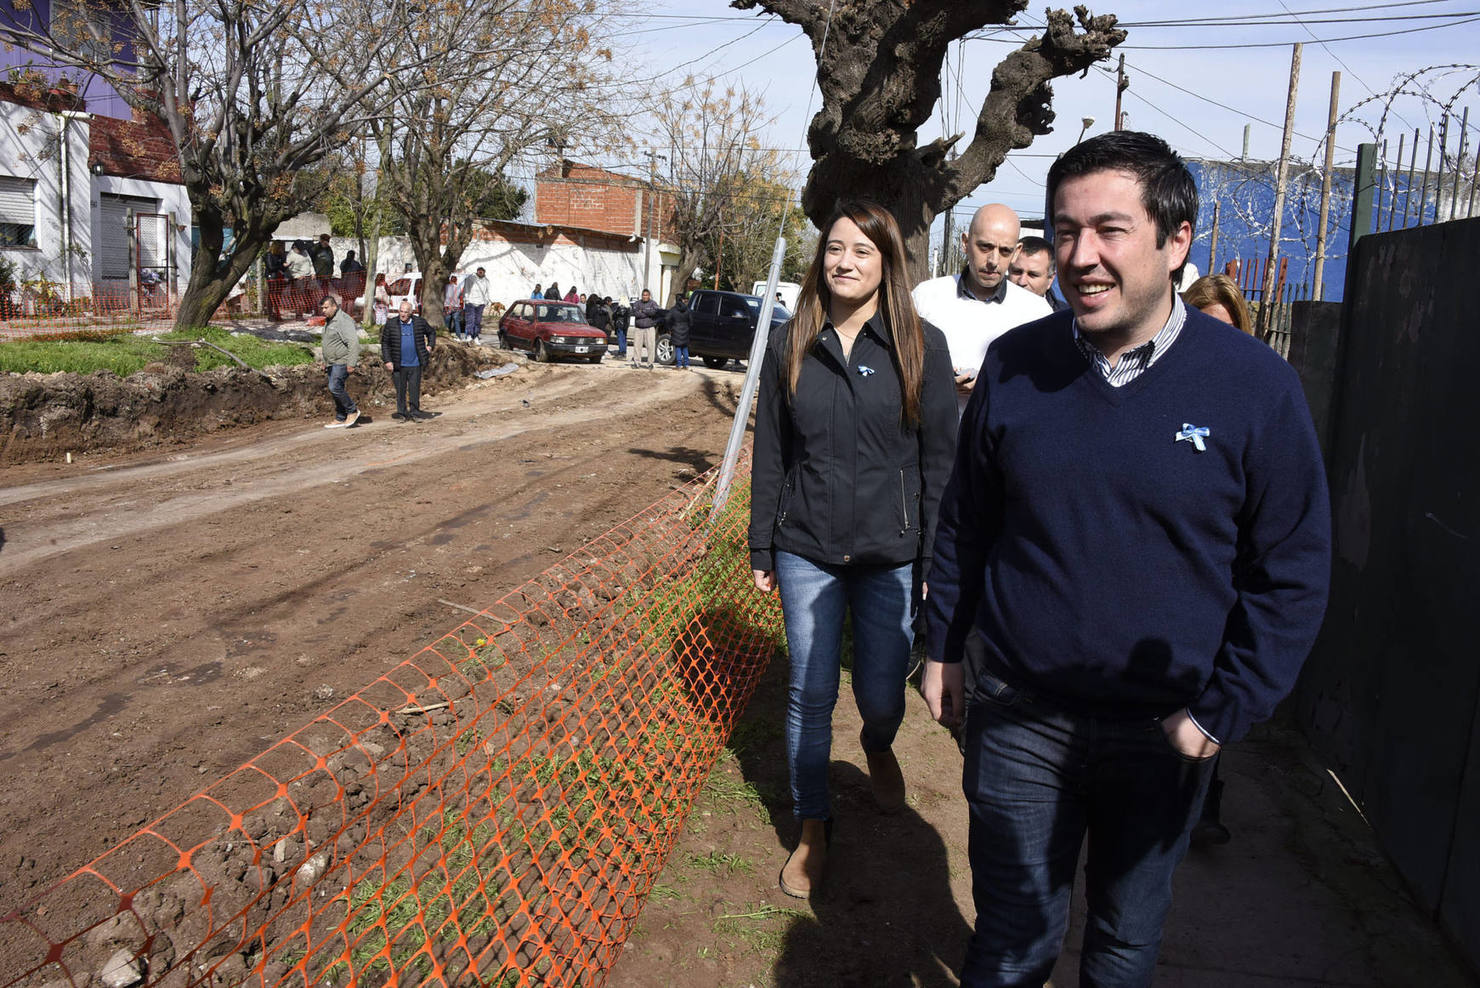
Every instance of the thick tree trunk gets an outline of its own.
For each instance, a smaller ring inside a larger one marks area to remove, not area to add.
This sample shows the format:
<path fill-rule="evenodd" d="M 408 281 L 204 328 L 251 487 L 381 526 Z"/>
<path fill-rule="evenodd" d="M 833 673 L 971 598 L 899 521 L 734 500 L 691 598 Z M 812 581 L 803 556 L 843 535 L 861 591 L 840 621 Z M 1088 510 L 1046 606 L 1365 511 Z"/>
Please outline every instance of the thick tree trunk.
<path fill-rule="evenodd" d="M 224 241 L 224 226 L 221 215 L 213 209 L 192 202 L 194 218 L 200 232 L 200 241 L 187 287 L 181 297 L 174 324 L 176 331 L 190 331 L 206 326 L 237 283 L 250 269 L 269 239 L 263 227 L 249 227 L 237 231 L 225 264 L 219 263 Z M 269 218 L 274 228 L 277 218 Z"/>
<path fill-rule="evenodd" d="M 440 221 L 424 217 L 418 217 L 409 227 L 411 236 L 411 245 L 422 275 L 421 298 L 422 315 L 434 329 L 445 329 L 446 324 L 443 311 L 446 284 L 449 270 L 445 261 L 441 241 L 442 225 Z"/>
<path fill-rule="evenodd" d="M 681 253 L 679 264 L 675 271 L 673 283 L 665 301 L 665 307 L 672 307 L 676 302 L 678 294 L 683 291 L 687 281 L 692 277 L 694 272 L 709 261 L 707 252 L 700 248 L 688 248 Z"/>

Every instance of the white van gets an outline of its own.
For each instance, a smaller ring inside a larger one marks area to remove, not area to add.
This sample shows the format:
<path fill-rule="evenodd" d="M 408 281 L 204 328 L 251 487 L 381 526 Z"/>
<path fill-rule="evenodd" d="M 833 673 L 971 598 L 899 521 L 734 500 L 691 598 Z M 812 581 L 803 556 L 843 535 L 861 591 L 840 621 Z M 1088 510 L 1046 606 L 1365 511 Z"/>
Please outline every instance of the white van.
<path fill-rule="evenodd" d="M 788 282 L 778 282 L 776 290 L 781 297 L 781 302 L 789 312 L 795 312 L 801 289 L 800 284 Z M 755 281 L 750 294 L 758 297 L 763 297 L 767 286 L 767 281 Z"/>

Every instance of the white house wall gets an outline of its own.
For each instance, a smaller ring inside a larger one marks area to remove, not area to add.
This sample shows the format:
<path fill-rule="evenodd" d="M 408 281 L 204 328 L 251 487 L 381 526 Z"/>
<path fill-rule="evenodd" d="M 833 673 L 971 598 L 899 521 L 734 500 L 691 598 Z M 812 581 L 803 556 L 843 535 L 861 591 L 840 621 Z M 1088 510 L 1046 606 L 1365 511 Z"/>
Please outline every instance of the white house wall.
<path fill-rule="evenodd" d="M 102 193 L 143 197 L 158 200 L 160 213 L 174 213 L 173 250 L 180 291 L 188 284 L 191 259 L 190 231 L 193 214 L 183 185 L 107 176 L 94 176 L 89 172 L 90 124 L 87 114 L 71 112 L 62 114 L 0 101 L 0 173 L 35 181 L 35 247 L 0 247 L 0 255 L 16 265 L 18 281 L 42 279 L 71 287 L 72 297 L 89 298 L 101 279 L 98 252 Z M 58 138 L 65 118 L 67 136 L 66 155 L 59 154 Z M 67 193 L 63 209 L 63 185 Z M 64 249 L 69 238 L 71 250 Z"/>
<path fill-rule="evenodd" d="M 99 231 L 95 239 L 100 250 L 102 242 L 102 194 L 147 198 L 158 201 L 158 211 L 167 215 L 173 212 L 175 219 L 172 248 L 176 271 L 177 291 L 183 292 L 189 281 L 192 256 L 191 236 L 192 214 L 188 195 L 183 185 L 104 175 L 92 178 L 92 189 L 89 215 L 93 230 Z M 103 281 L 101 259 L 95 252 L 91 273 L 92 280 L 99 283 Z"/>
<path fill-rule="evenodd" d="M 461 281 L 482 265 L 492 284 L 494 299 L 505 302 L 526 298 L 536 283 L 545 286 L 556 280 L 564 293 L 574 284 L 579 292 L 634 298 L 641 290 L 643 266 L 640 244 L 624 245 L 622 249 L 571 242 L 563 238 L 546 245 L 490 239 L 475 240 L 464 252 L 455 272 Z M 407 237 L 380 237 L 376 268 L 392 282 L 402 274 L 408 262 L 414 270 L 417 265 Z M 347 250 L 359 251 L 358 242 L 352 237 L 336 237 L 331 240 L 337 266 Z"/>
<path fill-rule="evenodd" d="M 90 295 L 91 219 L 89 208 L 89 125 L 85 114 L 57 113 L 0 101 L 0 173 L 35 181 L 35 247 L 0 247 L 0 255 L 15 265 L 18 281 L 42 279 L 65 286 L 71 284 L 74 295 Z M 65 153 L 61 153 L 59 138 L 65 120 L 67 139 Z M 70 225 L 71 252 L 64 250 L 66 226 Z M 64 209 L 62 191 L 65 185 L 68 193 Z"/>

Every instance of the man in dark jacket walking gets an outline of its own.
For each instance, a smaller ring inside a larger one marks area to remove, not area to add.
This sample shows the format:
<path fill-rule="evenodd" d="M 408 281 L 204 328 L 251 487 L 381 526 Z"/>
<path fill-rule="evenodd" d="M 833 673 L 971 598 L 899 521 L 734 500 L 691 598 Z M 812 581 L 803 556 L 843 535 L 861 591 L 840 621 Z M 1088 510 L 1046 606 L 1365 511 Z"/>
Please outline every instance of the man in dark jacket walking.
<path fill-rule="evenodd" d="M 413 307 L 409 299 L 401 302 L 398 315 L 394 316 L 385 323 L 380 335 L 381 355 L 386 369 L 392 372 L 396 390 L 397 410 L 391 418 L 403 422 L 429 419 L 434 417 L 429 413 L 421 411 L 419 406 L 422 371 L 435 344 L 435 334 L 424 318 L 413 314 Z"/>

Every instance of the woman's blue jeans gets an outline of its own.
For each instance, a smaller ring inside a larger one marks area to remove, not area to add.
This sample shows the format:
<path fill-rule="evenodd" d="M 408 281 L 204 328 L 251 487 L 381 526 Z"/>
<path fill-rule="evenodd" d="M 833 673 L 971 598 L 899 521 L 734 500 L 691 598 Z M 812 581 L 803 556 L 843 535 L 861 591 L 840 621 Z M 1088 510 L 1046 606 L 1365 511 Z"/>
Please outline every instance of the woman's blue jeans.
<path fill-rule="evenodd" d="M 845 614 L 851 612 L 853 635 L 852 689 L 864 724 L 862 741 L 865 751 L 881 752 L 890 748 L 905 713 L 904 687 L 913 637 L 914 600 L 914 566 L 826 565 L 787 552 L 776 552 L 776 574 L 790 652 L 790 680 L 787 714 L 787 747 L 794 815 L 802 820 L 830 818 L 828 782 L 833 713 L 840 680 L 842 631 Z"/>

